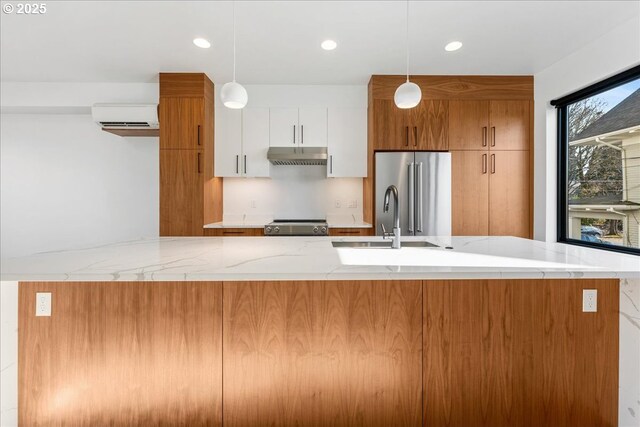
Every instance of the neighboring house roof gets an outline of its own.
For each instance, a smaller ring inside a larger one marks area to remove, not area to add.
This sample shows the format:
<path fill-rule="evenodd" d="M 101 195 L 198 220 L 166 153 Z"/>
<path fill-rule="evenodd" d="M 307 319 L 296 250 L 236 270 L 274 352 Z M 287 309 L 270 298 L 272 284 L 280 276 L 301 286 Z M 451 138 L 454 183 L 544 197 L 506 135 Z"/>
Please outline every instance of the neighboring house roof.
<path fill-rule="evenodd" d="M 570 141 L 576 141 L 609 133 L 619 130 L 626 129 L 640 125 L 640 89 L 638 89 L 610 110 L 573 137 Z"/>
<path fill-rule="evenodd" d="M 629 206 L 637 206 L 640 210 L 640 203 L 622 200 L 622 194 L 616 193 L 588 198 L 583 198 L 579 199 L 569 200 L 569 205 L 591 205 L 614 206 L 620 206 L 624 205 Z"/>

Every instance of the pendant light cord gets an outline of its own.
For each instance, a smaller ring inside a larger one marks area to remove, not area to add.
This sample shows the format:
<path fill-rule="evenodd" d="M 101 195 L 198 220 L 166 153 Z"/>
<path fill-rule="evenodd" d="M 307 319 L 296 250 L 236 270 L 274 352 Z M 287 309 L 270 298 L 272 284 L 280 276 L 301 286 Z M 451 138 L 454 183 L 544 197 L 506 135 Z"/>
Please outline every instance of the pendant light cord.
<path fill-rule="evenodd" d="M 406 74 L 407 78 L 406 81 L 409 82 L 409 0 L 407 0 L 406 5 Z"/>
<path fill-rule="evenodd" d="M 236 80 L 236 31 L 235 24 L 236 26 L 235 17 L 235 0 L 233 0 L 232 4 L 232 8 L 233 12 L 232 11 L 233 33 L 233 82 L 237 81 Z"/>

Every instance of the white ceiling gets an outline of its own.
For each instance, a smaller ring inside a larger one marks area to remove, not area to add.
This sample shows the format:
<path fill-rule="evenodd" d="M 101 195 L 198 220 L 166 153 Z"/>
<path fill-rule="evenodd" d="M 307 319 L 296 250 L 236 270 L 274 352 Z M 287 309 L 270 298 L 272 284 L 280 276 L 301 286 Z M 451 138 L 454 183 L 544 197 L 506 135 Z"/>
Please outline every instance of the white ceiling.
<path fill-rule="evenodd" d="M 204 71 L 218 83 L 231 80 L 232 48 L 231 1 L 48 1 L 46 15 L 34 16 L 1 13 L 1 81 L 55 81 L 154 82 L 159 71 Z M 636 19 L 640 26 L 640 1 L 412 1 L 410 5 L 411 72 L 417 74 L 534 74 L 629 19 Z M 246 84 L 365 84 L 371 74 L 404 74 L 405 1 L 238 1 L 236 5 L 238 48 L 237 80 Z M 318 47 L 326 37 L 338 41 L 338 49 L 329 53 Z M 444 44 L 453 40 L 463 41 L 463 49 L 453 53 L 444 52 Z M 193 37 L 205 37 L 213 43 L 210 49 L 199 49 L 192 44 Z"/>

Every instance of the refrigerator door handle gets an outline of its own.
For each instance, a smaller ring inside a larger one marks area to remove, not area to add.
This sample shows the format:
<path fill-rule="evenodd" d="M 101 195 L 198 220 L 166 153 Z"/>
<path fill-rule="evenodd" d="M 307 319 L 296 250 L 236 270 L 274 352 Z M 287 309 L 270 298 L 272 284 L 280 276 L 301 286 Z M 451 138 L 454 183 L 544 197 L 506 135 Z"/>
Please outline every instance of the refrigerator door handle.
<path fill-rule="evenodd" d="M 417 222 L 416 231 L 420 233 L 423 232 L 423 212 L 424 208 L 423 203 L 423 191 L 422 187 L 423 179 L 423 162 L 419 162 L 417 165 L 417 170 L 416 187 L 416 200 Z"/>
<path fill-rule="evenodd" d="M 414 200 L 415 194 L 415 163 L 411 162 L 408 166 L 408 228 L 408 232 L 413 234 L 414 230 L 414 226 L 415 222 L 414 218 L 415 208 Z"/>

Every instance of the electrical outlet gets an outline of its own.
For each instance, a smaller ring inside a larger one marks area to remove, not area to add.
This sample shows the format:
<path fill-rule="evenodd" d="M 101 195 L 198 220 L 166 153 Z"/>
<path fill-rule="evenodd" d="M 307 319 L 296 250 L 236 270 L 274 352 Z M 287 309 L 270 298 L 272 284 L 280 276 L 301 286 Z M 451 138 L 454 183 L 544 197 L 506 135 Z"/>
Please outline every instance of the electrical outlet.
<path fill-rule="evenodd" d="M 52 309 L 51 305 L 52 299 L 52 294 L 49 292 L 37 292 L 36 295 L 36 316 L 41 317 L 50 317 Z"/>
<path fill-rule="evenodd" d="M 341 201 L 338 199 L 336 199 L 334 205 L 335 208 L 341 208 Z"/>
<path fill-rule="evenodd" d="M 351 200 L 348 206 L 350 208 L 356 208 L 358 207 L 358 203 L 357 199 L 353 199 L 355 200 Z"/>
<path fill-rule="evenodd" d="M 251 200 L 251 204 L 250 202 L 251 208 L 254 208 L 254 210 L 257 206 L 257 204 L 255 200 Z"/>
<path fill-rule="evenodd" d="M 597 312 L 597 289 L 583 289 L 583 307 L 582 312 Z"/>

